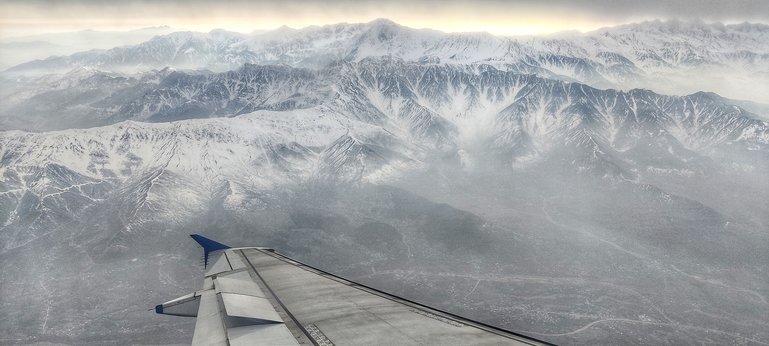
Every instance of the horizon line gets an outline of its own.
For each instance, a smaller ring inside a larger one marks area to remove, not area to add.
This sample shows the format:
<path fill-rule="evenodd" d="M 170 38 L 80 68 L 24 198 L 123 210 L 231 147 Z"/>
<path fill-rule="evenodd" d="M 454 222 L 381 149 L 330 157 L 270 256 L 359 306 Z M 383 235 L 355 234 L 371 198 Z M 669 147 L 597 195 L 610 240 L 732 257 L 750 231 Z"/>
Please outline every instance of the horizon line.
<path fill-rule="evenodd" d="M 421 27 L 401 23 L 385 17 L 380 17 L 367 21 L 344 21 L 331 23 L 311 24 L 299 27 L 295 27 L 285 24 L 275 27 L 256 28 L 244 30 L 229 28 L 222 26 L 213 26 L 208 29 L 177 26 L 166 24 L 160 24 L 144 26 L 130 27 L 123 29 L 105 27 L 101 28 L 94 26 L 71 30 L 54 31 L 7 36 L 0 35 L 0 41 L 7 40 L 15 40 L 39 36 L 65 34 L 75 34 L 83 32 L 114 33 L 126 33 L 145 30 L 160 29 L 171 29 L 169 33 L 182 32 L 209 33 L 216 31 L 224 31 L 247 35 L 258 35 L 284 29 L 299 31 L 309 29 L 340 25 L 364 25 L 382 21 L 389 22 L 399 26 L 415 30 L 427 30 L 440 32 L 448 34 L 488 34 L 499 37 L 517 37 L 548 36 L 571 33 L 586 34 L 604 29 L 615 28 L 624 26 L 658 22 L 663 23 L 677 23 L 734 26 L 741 25 L 758 25 L 769 26 L 769 23 L 758 21 L 710 21 L 698 18 L 693 19 L 671 18 L 659 18 L 636 20 L 610 25 L 599 26 L 588 30 L 572 29 L 566 29 L 549 32 L 513 34 L 490 30 L 449 30 L 425 26 Z M 0 29 L 4 26 L 0 23 Z"/>

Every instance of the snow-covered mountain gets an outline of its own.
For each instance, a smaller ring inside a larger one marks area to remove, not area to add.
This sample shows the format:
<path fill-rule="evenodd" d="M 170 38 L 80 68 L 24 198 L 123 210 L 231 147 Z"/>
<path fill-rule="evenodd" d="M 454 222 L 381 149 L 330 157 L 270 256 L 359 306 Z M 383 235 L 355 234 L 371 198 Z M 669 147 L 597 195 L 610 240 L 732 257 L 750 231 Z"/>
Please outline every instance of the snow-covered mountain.
<path fill-rule="evenodd" d="M 747 145 L 763 147 L 767 140 L 766 124 L 757 116 L 713 94 L 697 93 L 686 96 L 665 96 L 643 90 L 622 91 L 597 89 L 578 83 L 570 83 L 500 70 L 488 65 L 427 65 L 386 58 L 340 63 L 322 70 L 311 70 L 281 66 L 247 65 L 237 71 L 199 74 L 165 70 L 129 77 L 99 72 L 82 72 L 47 84 L 49 88 L 5 110 L 6 114 L 20 114 L 16 121 L 23 122 L 42 111 L 42 123 L 65 125 L 66 117 L 83 117 L 72 121 L 77 124 L 99 117 L 102 124 L 126 120 L 160 122 L 181 119 L 237 116 L 260 110 L 280 111 L 315 110 L 345 121 L 353 121 L 381 127 L 408 142 L 432 148 L 454 149 L 478 140 L 489 141 L 480 150 L 485 151 L 492 145 L 521 157 L 533 157 L 545 149 L 552 136 L 577 143 L 604 146 L 623 152 L 636 145 L 638 141 L 665 138 L 688 150 L 701 150 L 738 140 Z M 45 117 L 56 109 L 57 119 Z"/>
<path fill-rule="evenodd" d="M 48 172 L 82 178 L 86 184 L 118 184 L 155 170 L 168 171 L 198 181 L 229 180 L 234 188 L 246 176 L 249 184 L 267 189 L 276 185 L 304 183 L 316 179 L 349 182 L 376 182 L 428 167 L 441 158 L 455 160 L 469 170 L 485 167 L 524 169 L 567 158 L 574 170 L 613 179 L 638 181 L 638 176 L 697 175 L 736 164 L 743 170 L 762 169 L 761 163 L 769 161 L 769 124 L 738 107 L 703 92 L 681 97 L 660 95 L 644 90 L 620 91 L 595 89 L 587 86 L 501 71 L 488 66 L 479 72 L 453 66 L 422 65 L 387 59 L 369 59 L 356 63 L 344 63 L 332 71 L 317 72 L 283 67 L 247 66 L 239 71 L 220 74 L 190 75 L 180 72 L 166 72 L 153 89 L 134 100 L 124 100 L 127 110 L 142 109 L 131 118 L 145 119 L 153 111 L 163 110 L 160 121 L 168 114 L 183 114 L 196 107 L 194 102 L 250 112 L 239 116 L 156 124 L 127 122 L 100 128 L 40 133 L 5 132 L 0 143 L 6 200 L 20 203 L 31 193 L 39 200 L 50 193 L 81 189 L 81 183 L 58 187 L 46 184 Z M 8 214 L 3 219 L 12 223 L 15 216 Z"/>
<path fill-rule="evenodd" d="M 180 343 L 192 326 L 147 315 L 146 307 L 199 284 L 185 234 L 204 231 L 229 244 L 270 246 L 324 268 L 402 295 L 514 330 L 566 344 L 613 344 L 620 338 L 638 343 L 762 343 L 767 341 L 768 224 L 769 123 L 754 112 L 769 109 L 760 104 L 726 98 L 709 90 L 668 95 L 655 89 L 610 89 L 655 81 L 664 85 L 710 70 L 714 79 L 761 81 L 767 70 L 767 26 L 670 22 L 649 22 L 578 34 L 523 38 L 416 30 L 379 20 L 364 24 L 343 24 L 249 35 L 226 32 L 170 34 L 136 45 L 26 63 L 0 75 L 0 127 L 19 129 L 0 131 L 0 289 L 0 311 L 13 311 L 0 317 L 0 343 L 62 342 L 75 344 Z"/>
<path fill-rule="evenodd" d="M 215 74 L 195 74 L 164 70 L 134 78 L 85 71 L 70 84 L 56 84 L 63 94 L 52 99 L 85 99 L 79 93 L 92 95 L 95 85 L 108 96 L 89 105 L 76 105 L 75 110 L 102 105 L 104 112 L 114 110 L 112 118 L 159 121 L 180 118 L 215 118 L 154 124 L 131 121 L 105 127 L 38 133 L 6 131 L 0 140 L 6 227 L 32 212 L 19 211 L 30 197 L 37 201 L 66 192 L 80 194 L 84 186 L 110 186 L 165 171 L 196 181 L 230 180 L 232 190 L 241 183 L 264 189 L 318 180 L 336 182 L 378 182 L 430 167 L 443 160 L 453 161 L 470 171 L 492 167 L 496 169 L 538 169 L 564 160 L 568 164 L 559 167 L 618 181 L 636 181 L 645 176 L 696 176 L 723 169 L 763 170 L 769 151 L 769 123 L 709 92 L 682 96 L 663 96 L 647 90 L 600 90 L 588 86 L 498 70 L 490 66 L 427 65 L 386 58 L 342 63 L 321 71 L 283 67 L 248 65 L 237 71 Z M 60 185 L 49 174 L 67 177 Z M 87 189 L 88 193 L 102 193 L 100 189 Z M 44 97 L 58 95 L 54 89 Z"/>
<path fill-rule="evenodd" d="M 732 98 L 745 98 L 769 104 L 765 89 L 740 88 L 741 82 L 723 86 L 724 77 L 766 86 L 769 72 L 769 26 L 758 24 L 721 25 L 698 22 L 658 21 L 607 28 L 584 34 L 564 34 L 541 37 L 499 37 L 484 33 L 444 33 L 436 31 L 411 29 L 383 19 L 363 24 L 340 24 L 300 29 L 281 28 L 271 32 L 253 35 L 245 35 L 218 30 L 207 33 L 180 32 L 158 37 L 139 45 L 81 53 L 22 64 L 8 70 L 6 74 L 17 74 L 64 72 L 75 67 L 85 67 L 118 72 L 132 72 L 163 68 L 169 66 L 184 69 L 210 69 L 216 71 L 235 69 L 246 63 L 265 64 L 285 64 L 296 67 L 321 68 L 337 61 L 358 61 L 371 57 L 388 56 L 426 64 L 489 64 L 499 69 L 582 82 L 595 87 L 651 87 L 666 93 L 683 94 L 703 90 L 716 92 Z"/>

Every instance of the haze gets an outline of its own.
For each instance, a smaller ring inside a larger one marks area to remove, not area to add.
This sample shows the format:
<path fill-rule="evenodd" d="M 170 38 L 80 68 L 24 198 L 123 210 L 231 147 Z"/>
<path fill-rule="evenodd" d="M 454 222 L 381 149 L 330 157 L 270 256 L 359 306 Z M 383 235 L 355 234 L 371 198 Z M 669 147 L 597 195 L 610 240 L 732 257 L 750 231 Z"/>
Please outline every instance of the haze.
<path fill-rule="evenodd" d="M 98 345 L 189 344 L 196 321 L 157 315 L 150 307 L 199 288 L 204 269 L 190 233 L 200 233 L 234 246 L 264 246 L 335 274 L 419 302 L 523 334 L 566 345 L 769 344 L 769 121 L 769 79 L 769 2 L 759 1 L 438 1 L 224 1 L 1 1 L 0 6 L 0 264 L 0 344 Z"/>
<path fill-rule="evenodd" d="M 82 0 L 78 1 L 12 0 L 0 3 L 0 38 L 88 29 L 103 30 L 128 30 L 151 26 L 165 25 L 199 31 L 209 31 L 215 28 L 244 32 L 272 29 L 285 25 L 297 28 L 343 22 L 367 22 L 377 18 L 385 17 L 407 26 L 419 28 L 425 27 L 450 32 L 484 31 L 500 35 L 522 35 L 551 33 L 568 30 L 588 31 L 607 26 L 651 19 L 695 19 L 724 22 L 769 22 L 769 2 L 754 0 L 720 2 L 716 1 L 669 1 L 659 0 L 639 2 L 635 1 L 533 1 L 529 0 L 501 1 L 488 0 L 478 1 L 406 1 L 398 0 L 376 1 L 279 1 L 275 0 L 254 2 L 235 0 L 211 3 L 200 1 L 131 1 L 109 2 Z"/>

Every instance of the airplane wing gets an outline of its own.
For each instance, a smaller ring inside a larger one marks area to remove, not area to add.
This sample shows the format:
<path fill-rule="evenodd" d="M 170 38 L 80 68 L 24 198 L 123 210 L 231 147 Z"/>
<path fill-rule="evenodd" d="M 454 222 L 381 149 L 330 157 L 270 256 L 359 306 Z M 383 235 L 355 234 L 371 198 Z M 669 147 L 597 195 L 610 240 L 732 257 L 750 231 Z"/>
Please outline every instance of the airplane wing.
<path fill-rule="evenodd" d="M 468 345 L 546 345 L 547 343 L 442 311 L 350 281 L 291 259 L 267 248 L 253 247 L 233 248 L 198 235 L 191 235 L 203 248 L 207 268 L 202 289 L 195 292 L 156 306 L 156 313 L 197 318 L 192 345 Z M 209 257 L 214 265 L 208 266 Z"/>

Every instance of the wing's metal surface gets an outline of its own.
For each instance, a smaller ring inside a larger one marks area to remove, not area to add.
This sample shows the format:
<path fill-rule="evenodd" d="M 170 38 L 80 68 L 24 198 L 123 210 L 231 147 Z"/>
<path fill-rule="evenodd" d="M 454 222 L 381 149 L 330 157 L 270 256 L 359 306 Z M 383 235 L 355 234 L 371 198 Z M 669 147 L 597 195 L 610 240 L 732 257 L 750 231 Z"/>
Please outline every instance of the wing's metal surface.
<path fill-rule="evenodd" d="M 211 253 L 219 256 L 207 272 L 202 290 L 157 306 L 156 312 L 190 317 L 189 311 L 194 307 L 198 308 L 193 345 L 453 345 L 541 345 L 546 343 L 441 311 L 352 282 L 288 258 L 269 249 L 259 248 L 226 248 Z"/>

